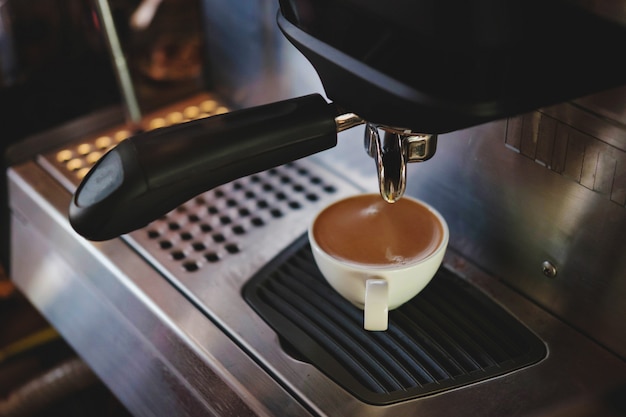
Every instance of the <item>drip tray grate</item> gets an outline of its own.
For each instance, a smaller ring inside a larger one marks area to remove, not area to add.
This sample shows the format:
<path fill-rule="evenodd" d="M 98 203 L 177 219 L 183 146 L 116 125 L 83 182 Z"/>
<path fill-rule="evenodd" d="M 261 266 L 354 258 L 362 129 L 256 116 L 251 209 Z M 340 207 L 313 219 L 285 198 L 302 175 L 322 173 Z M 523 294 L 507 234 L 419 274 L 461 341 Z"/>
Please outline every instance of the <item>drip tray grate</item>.
<path fill-rule="evenodd" d="M 482 293 L 463 280 L 444 268 L 418 296 L 390 313 L 389 328 L 386 332 L 370 332 L 363 330 L 363 313 L 336 293 L 326 282 L 315 265 L 307 239 L 303 236 L 258 273 L 244 288 L 244 298 L 279 335 L 283 344 L 296 352 L 299 358 L 310 363 L 358 398 L 368 403 L 382 405 L 415 398 L 458 387 L 513 371 L 537 362 L 547 355 L 545 345 L 536 335 Z"/>

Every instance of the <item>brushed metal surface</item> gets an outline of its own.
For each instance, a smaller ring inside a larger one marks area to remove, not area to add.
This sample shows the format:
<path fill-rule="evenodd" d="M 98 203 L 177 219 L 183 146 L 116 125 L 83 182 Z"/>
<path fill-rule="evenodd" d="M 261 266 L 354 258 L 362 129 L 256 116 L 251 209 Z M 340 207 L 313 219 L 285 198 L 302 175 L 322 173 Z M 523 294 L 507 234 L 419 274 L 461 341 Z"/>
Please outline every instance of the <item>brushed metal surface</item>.
<path fill-rule="evenodd" d="M 614 131 L 618 126 L 609 124 L 604 120 L 587 112 L 584 124 L 576 124 L 577 119 L 558 123 L 555 139 L 564 141 L 565 164 L 558 168 L 529 153 L 523 142 L 529 139 L 510 136 L 521 129 L 511 127 L 521 119 L 502 121 L 442 136 L 439 142 L 438 157 L 414 169 L 408 178 L 409 194 L 423 197 L 440 209 L 450 224 L 452 246 L 486 270 L 499 277 L 542 306 L 597 340 L 609 349 L 626 359 L 626 329 L 622 318 L 626 316 L 626 306 L 620 301 L 626 293 L 623 232 L 626 228 L 626 213 L 622 196 L 623 170 L 623 152 L 593 132 L 608 124 Z M 553 279 L 544 275 L 542 265 L 546 261 L 552 263 L 558 272 Z M 550 116 L 538 112 L 523 116 L 524 121 L 541 120 Z M 622 129 L 619 135 L 609 136 L 623 147 L 626 142 L 626 130 Z M 558 136 L 566 130 L 574 132 L 568 136 Z M 549 109 L 551 114 L 569 110 Z"/>
<path fill-rule="evenodd" d="M 65 218 L 70 195 L 59 183 L 33 162 L 11 168 L 10 177 L 14 225 L 14 254 L 12 275 L 20 287 L 81 354 L 134 414 L 154 415 L 166 410 L 183 415 L 203 413 L 218 415 L 315 415 L 411 416 L 422 412 L 436 417 L 470 413 L 482 416 L 518 416 L 538 414 L 583 396 L 595 398 L 626 381 L 626 364 L 498 280 L 482 272 L 452 248 L 445 263 L 495 299 L 545 341 L 549 351 L 548 357 L 538 364 L 497 378 L 425 398 L 384 407 L 372 406 L 358 401 L 310 365 L 289 356 L 282 348 L 275 334 L 241 298 L 241 288 L 255 270 L 234 257 L 223 262 L 231 265 L 195 281 L 192 274 L 174 275 L 152 258 L 148 263 L 120 239 L 102 243 L 87 242 L 74 234 Z M 272 237 L 276 251 L 286 246 L 297 233 L 293 229 L 301 226 L 302 218 L 285 218 Z M 266 261 L 253 254 L 246 261 L 261 265 Z M 334 157 L 342 159 L 340 148 Z M 328 153 L 317 160 L 333 157 Z"/>
<path fill-rule="evenodd" d="M 55 327 L 134 415 L 143 416 L 165 415 L 196 416 L 309 415 L 310 411 L 298 401 L 258 363 L 236 344 L 209 318 L 200 311 L 120 239 L 95 244 L 78 237 L 65 220 L 70 194 L 44 171 L 31 162 L 10 171 L 13 233 L 12 237 L 13 259 L 11 275 L 19 288 Z"/>
<path fill-rule="evenodd" d="M 14 151 L 22 157 L 9 173 L 13 229 L 11 277 L 130 410 L 137 415 L 416 416 L 548 416 L 603 401 L 607 394 L 626 385 L 626 305 L 625 216 L 624 161 L 626 138 L 623 88 L 521 116 L 438 137 L 438 153 L 429 161 L 408 166 L 407 194 L 426 200 L 444 214 L 450 227 L 451 239 L 446 265 L 493 298 L 545 341 L 549 357 L 532 367 L 456 390 L 390 406 L 376 407 L 358 401 L 310 365 L 288 356 L 275 334 L 241 298 L 241 288 L 255 271 L 306 229 L 306 222 L 324 201 L 303 204 L 302 209 L 287 209 L 287 201 L 278 203 L 287 215 L 266 223 L 267 229 L 250 227 L 233 255 L 220 242 L 201 241 L 222 248 L 220 262 L 214 264 L 193 246 L 202 232 L 199 222 L 188 230 L 170 229 L 168 221 L 157 224 L 158 239 L 147 229 L 110 242 L 90 243 L 75 235 L 65 219 L 71 193 L 84 169 L 83 162 L 68 174 L 66 162 L 55 160 L 58 150 L 75 150 L 86 141 L 93 144 L 103 134 L 114 137 L 120 126 L 114 126 L 79 138 L 74 128 L 65 139 L 58 132 L 38 139 L 47 145 L 39 154 L 29 144 Z M 211 13 L 204 16 L 216 74 L 216 87 L 228 103 L 242 107 L 322 90 L 314 70 L 274 30 L 275 1 L 253 4 L 204 0 Z M 302 161 L 309 171 L 319 172 L 324 181 L 341 184 L 331 198 L 359 190 L 377 190 L 376 165 L 362 150 L 363 129 L 355 128 L 341 134 L 336 148 Z M 213 217 L 211 227 L 221 227 L 225 238 L 238 237 L 232 226 Z M 230 216 L 234 213 L 226 199 L 210 193 L 207 197 Z M 172 213 L 178 225 L 187 228 L 190 211 Z M 169 109 L 154 119 L 155 126 L 171 122 Z M 240 196 L 242 192 L 229 185 L 223 191 Z M 197 269 L 185 270 L 188 261 L 200 262 Z M 258 193 L 264 185 L 242 184 Z M 172 248 L 161 248 L 161 241 L 170 241 Z M 269 173 L 263 180 L 277 186 Z M 201 207 L 191 201 L 188 211 Z M 186 255 L 179 260 L 174 248 Z M 546 274 L 546 262 L 555 272 Z"/>

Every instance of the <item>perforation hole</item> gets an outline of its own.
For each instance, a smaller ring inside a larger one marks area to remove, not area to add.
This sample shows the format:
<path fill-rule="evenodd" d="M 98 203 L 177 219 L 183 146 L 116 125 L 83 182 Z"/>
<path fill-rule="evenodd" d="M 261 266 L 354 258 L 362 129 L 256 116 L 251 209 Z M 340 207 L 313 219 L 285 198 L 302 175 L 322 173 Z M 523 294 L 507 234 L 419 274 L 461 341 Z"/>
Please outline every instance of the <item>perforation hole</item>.
<path fill-rule="evenodd" d="M 234 254 L 239 252 L 240 250 L 237 244 L 228 244 L 224 246 L 226 247 L 225 248 L 230 254 Z"/>
<path fill-rule="evenodd" d="M 202 242 L 195 242 L 192 244 L 192 248 L 197 252 L 202 251 L 206 249 L 206 245 Z"/>
<path fill-rule="evenodd" d="M 213 263 L 217 262 L 221 259 L 220 258 L 218 254 L 214 252 L 211 252 L 204 255 L 204 256 L 207 261 Z"/>
<path fill-rule="evenodd" d="M 172 258 L 176 260 L 182 260 L 186 258 L 186 256 L 184 252 L 179 250 L 177 251 L 173 251 L 171 254 Z"/>
<path fill-rule="evenodd" d="M 183 263 L 183 268 L 188 272 L 194 272 L 198 270 L 199 270 L 200 267 L 197 262 L 193 261 L 190 261 Z"/>

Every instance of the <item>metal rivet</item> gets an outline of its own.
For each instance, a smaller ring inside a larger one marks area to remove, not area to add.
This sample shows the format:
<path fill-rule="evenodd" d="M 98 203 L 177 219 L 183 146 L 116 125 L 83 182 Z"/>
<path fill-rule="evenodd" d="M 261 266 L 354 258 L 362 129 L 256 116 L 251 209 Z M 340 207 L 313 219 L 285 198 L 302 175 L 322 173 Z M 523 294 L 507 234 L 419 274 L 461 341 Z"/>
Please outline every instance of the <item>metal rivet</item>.
<path fill-rule="evenodd" d="M 545 276 L 549 278 L 555 278 L 557 274 L 557 270 L 556 266 L 549 261 L 544 261 L 542 264 L 542 271 Z"/>

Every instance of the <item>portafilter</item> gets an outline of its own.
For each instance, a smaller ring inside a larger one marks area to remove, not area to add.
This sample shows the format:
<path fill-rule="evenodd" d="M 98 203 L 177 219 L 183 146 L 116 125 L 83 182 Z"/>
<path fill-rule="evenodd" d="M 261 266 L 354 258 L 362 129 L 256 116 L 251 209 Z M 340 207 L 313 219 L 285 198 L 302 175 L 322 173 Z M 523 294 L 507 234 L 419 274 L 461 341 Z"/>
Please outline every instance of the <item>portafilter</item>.
<path fill-rule="evenodd" d="M 337 132 L 366 122 L 365 148 L 376 160 L 382 197 L 393 203 L 404 192 L 407 162 L 428 160 L 435 153 L 438 134 L 517 114 L 626 83 L 626 64 L 614 46 L 626 44 L 626 13 L 610 13 L 595 3 L 561 0 L 387 0 L 280 0 L 278 23 L 281 31 L 315 67 L 330 102 L 316 94 L 236 111 L 142 133 L 125 140 L 102 157 L 83 180 L 76 191 L 69 210 L 70 222 L 77 232 L 90 240 L 105 240 L 138 229 L 200 193 L 237 178 L 257 172 L 336 146 Z"/>

